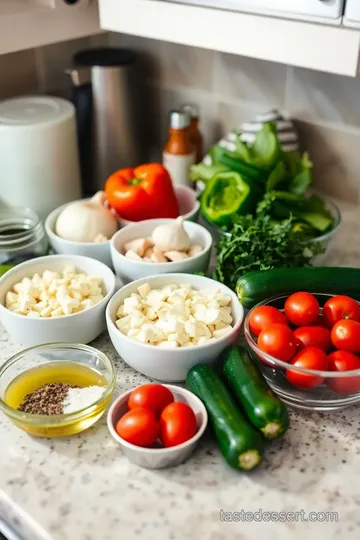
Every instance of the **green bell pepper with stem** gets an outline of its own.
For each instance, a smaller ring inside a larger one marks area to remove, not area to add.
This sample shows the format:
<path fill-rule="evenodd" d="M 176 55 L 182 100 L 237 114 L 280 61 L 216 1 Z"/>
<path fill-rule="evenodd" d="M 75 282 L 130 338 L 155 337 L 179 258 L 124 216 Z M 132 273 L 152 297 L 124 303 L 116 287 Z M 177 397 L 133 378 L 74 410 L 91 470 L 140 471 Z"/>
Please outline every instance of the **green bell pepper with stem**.
<path fill-rule="evenodd" d="M 252 211 L 253 203 L 252 189 L 239 173 L 232 171 L 217 174 L 210 180 L 201 196 L 201 210 L 206 219 L 211 222 L 220 225 L 225 225 L 231 222 L 232 216 L 236 214 L 244 215 Z"/>

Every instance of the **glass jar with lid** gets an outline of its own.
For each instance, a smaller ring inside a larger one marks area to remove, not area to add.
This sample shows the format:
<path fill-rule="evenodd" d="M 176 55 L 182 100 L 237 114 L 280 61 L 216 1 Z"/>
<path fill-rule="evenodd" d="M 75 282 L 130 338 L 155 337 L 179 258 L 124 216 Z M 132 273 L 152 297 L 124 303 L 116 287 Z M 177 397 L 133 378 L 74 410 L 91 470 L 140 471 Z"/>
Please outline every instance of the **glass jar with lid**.
<path fill-rule="evenodd" d="M 2 208 L 0 211 L 0 275 L 10 268 L 24 261 L 46 254 L 48 247 L 48 242 L 43 225 L 38 215 L 30 209 L 24 208 Z"/>

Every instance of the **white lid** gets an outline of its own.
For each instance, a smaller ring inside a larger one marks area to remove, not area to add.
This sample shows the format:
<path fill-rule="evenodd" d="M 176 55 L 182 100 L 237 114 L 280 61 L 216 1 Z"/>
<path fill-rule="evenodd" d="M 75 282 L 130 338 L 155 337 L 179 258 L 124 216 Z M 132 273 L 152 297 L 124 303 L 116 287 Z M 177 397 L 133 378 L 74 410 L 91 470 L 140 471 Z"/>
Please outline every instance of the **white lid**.
<path fill-rule="evenodd" d="M 21 127 L 44 126 L 44 127 L 55 124 L 74 116 L 74 106 L 69 102 L 60 98 L 44 96 L 30 96 L 10 99 L 0 102 L 0 128 L 9 127 L 17 128 L 16 126 Z"/>

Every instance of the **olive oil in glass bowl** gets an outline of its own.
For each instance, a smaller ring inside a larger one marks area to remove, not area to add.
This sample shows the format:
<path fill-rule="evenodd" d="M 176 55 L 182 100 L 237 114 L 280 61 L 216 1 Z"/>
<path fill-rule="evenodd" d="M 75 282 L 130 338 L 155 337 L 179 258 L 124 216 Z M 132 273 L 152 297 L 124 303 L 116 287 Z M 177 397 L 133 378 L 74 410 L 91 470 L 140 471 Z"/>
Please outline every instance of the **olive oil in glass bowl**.
<path fill-rule="evenodd" d="M 0 408 L 9 419 L 17 426 L 32 435 L 42 437 L 62 437 L 76 434 L 90 427 L 102 416 L 112 396 L 115 385 L 115 367 L 108 357 L 93 347 L 80 344 L 67 344 L 55 343 L 30 348 L 19 353 L 8 360 L 0 369 Z M 47 384 L 63 384 L 83 388 L 92 386 L 105 387 L 100 397 L 92 403 L 71 413 L 53 414 L 36 414 L 19 410 L 26 397 Z"/>

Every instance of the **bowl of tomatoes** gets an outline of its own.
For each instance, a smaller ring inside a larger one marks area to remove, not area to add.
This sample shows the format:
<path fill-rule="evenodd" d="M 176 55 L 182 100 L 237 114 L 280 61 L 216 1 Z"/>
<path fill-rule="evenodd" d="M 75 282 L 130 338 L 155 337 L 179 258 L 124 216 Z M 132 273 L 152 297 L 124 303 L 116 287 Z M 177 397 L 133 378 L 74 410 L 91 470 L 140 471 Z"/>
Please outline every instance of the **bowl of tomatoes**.
<path fill-rule="evenodd" d="M 259 365 L 268 383 L 281 399 L 289 405 L 302 409 L 322 411 L 330 411 L 340 409 L 360 401 L 360 304 L 354 299 L 345 295 L 323 294 L 314 294 L 304 291 L 261 302 L 249 311 L 244 322 L 244 333 L 254 359 Z"/>
<path fill-rule="evenodd" d="M 124 393 L 113 403 L 108 412 L 107 421 L 109 430 L 113 438 L 120 444 L 123 454 L 135 464 L 148 469 L 159 469 L 175 466 L 185 461 L 191 456 L 206 428 L 208 420 L 207 411 L 199 398 L 186 389 L 172 385 L 151 383 L 142 385 Z"/>

